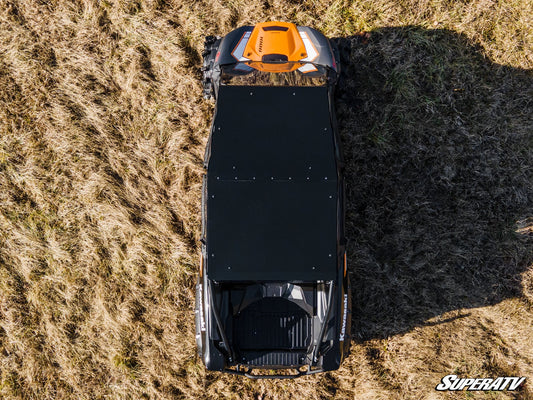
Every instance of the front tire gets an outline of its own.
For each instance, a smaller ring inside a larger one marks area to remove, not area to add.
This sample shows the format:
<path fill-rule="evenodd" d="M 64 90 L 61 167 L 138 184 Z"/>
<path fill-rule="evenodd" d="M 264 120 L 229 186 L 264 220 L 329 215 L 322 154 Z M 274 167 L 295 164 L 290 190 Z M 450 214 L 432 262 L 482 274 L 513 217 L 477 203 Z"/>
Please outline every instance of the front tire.
<path fill-rule="evenodd" d="M 203 64 L 201 69 L 203 73 L 203 77 L 202 81 L 203 87 L 203 95 L 205 99 L 213 99 L 213 85 L 212 76 L 213 68 L 216 58 L 216 54 L 218 49 L 218 45 L 220 42 L 220 38 L 212 35 L 205 38 L 204 47 L 204 51 L 202 52 L 203 60 Z"/>

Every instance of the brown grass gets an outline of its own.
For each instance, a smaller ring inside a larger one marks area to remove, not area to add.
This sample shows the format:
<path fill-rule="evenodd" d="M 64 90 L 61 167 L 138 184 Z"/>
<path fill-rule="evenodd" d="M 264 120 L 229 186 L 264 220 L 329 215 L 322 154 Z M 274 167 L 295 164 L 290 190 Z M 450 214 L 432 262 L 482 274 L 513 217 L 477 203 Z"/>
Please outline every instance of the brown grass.
<path fill-rule="evenodd" d="M 340 399 L 531 398 L 533 391 L 533 243 L 532 239 L 533 195 L 533 6 L 530 0 L 445 2 L 429 0 L 295 1 L 186 1 L 182 0 L 22 1 L 0 0 L 0 397 L 7 399 L 176 399 L 221 398 L 236 399 L 335 398 Z M 200 55 L 205 34 L 224 34 L 238 26 L 276 18 L 314 27 L 335 38 L 341 48 L 344 71 L 337 95 L 338 118 L 348 167 L 348 206 L 349 266 L 353 273 L 355 344 L 340 371 L 287 382 L 257 381 L 206 372 L 196 356 L 193 318 L 194 286 L 197 272 L 202 161 L 213 105 L 201 98 Z M 442 376 L 453 373 L 474 378 L 513 374 L 529 377 L 525 388 L 515 393 L 438 393 L 433 390 Z"/>

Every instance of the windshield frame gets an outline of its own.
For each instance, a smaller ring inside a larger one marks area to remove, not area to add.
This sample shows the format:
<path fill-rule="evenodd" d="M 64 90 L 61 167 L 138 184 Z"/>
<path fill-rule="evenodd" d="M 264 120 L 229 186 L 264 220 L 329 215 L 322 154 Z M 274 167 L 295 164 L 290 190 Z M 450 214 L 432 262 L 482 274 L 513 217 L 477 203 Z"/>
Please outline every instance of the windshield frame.
<path fill-rule="evenodd" d="M 253 64 L 267 64 L 254 61 L 238 61 L 240 62 L 228 63 L 219 65 L 220 71 L 220 83 L 225 86 L 231 86 L 235 85 L 244 86 L 271 86 L 322 87 L 331 85 L 336 82 L 338 75 L 336 70 L 327 65 L 312 63 L 314 62 L 272 62 L 268 64 L 292 64 L 291 69 L 286 71 L 265 71 L 258 68 L 254 68 Z M 277 82 L 273 79 L 276 75 L 285 76 L 286 83 L 281 83 Z M 229 83 L 232 78 L 240 80 L 246 80 L 247 75 L 251 78 L 250 82 Z M 302 72 L 299 68 L 310 66 L 315 69 Z M 312 80 L 321 80 L 321 82 L 312 82 Z M 259 79 L 259 81 L 255 81 L 254 77 Z M 270 78 L 271 82 L 267 82 Z"/>

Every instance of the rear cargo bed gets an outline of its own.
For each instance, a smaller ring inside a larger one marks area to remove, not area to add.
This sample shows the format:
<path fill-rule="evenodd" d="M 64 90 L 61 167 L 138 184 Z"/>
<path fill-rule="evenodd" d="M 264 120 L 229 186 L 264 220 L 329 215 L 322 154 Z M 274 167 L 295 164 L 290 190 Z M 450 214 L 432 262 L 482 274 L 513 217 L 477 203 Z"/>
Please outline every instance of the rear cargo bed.
<path fill-rule="evenodd" d="M 312 318 L 300 307 L 287 299 L 279 298 L 265 298 L 252 304 L 242 311 L 234 322 L 234 330 L 235 346 L 241 350 L 304 350 L 308 348 L 312 334 Z"/>

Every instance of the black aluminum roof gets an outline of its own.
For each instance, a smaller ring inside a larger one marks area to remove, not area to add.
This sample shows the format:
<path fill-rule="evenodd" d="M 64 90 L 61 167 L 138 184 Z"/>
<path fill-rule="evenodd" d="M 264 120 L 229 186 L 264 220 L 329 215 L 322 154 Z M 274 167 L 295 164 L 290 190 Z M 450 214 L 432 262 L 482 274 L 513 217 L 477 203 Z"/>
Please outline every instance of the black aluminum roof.
<path fill-rule="evenodd" d="M 327 280 L 336 278 L 337 212 L 338 188 L 333 135 L 326 87 L 259 87 L 221 86 L 218 96 L 207 175 L 207 224 L 206 229 L 208 278 L 216 280 Z"/>

